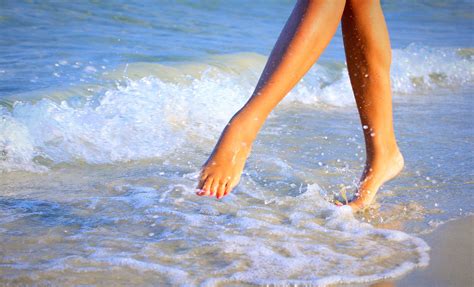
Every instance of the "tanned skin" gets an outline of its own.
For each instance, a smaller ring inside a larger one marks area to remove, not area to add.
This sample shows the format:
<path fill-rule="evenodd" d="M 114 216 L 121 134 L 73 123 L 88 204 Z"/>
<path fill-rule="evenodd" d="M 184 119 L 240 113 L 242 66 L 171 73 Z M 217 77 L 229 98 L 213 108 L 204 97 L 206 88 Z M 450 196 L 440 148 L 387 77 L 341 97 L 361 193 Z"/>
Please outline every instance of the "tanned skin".
<path fill-rule="evenodd" d="M 392 101 L 390 81 L 391 48 L 386 24 L 379 1 L 364 0 L 319 0 L 301 1 L 297 2 L 272 51 L 253 94 L 247 102 L 232 118 L 222 133 L 211 155 L 202 168 L 197 189 L 197 196 L 215 196 L 219 199 L 230 193 L 239 181 L 253 142 L 269 114 L 315 63 L 331 40 L 341 21 L 348 69 L 364 133 L 367 154 L 366 165 L 355 198 L 348 203 L 354 211 L 364 209 L 371 204 L 380 186 L 397 175 L 403 169 L 403 159 L 396 142 L 392 119 Z"/>

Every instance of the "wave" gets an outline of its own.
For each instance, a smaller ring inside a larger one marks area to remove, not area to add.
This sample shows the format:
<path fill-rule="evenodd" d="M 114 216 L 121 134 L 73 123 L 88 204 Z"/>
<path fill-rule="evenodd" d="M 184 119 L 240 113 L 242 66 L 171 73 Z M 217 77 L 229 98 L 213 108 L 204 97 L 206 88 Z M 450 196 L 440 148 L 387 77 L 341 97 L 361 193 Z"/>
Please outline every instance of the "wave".
<path fill-rule="evenodd" d="M 38 228 L 30 228 L 24 237 L 29 238 L 24 244 L 35 252 L 28 252 L 30 264 L 24 262 L 24 253 L 7 254 L 10 259 L 5 265 L 11 271 L 4 279 L 6 283 L 29 279 L 49 285 L 64 283 L 64 274 L 68 274 L 68 282 L 72 285 L 88 285 L 100 282 L 107 282 L 107 278 L 134 279 L 139 275 L 143 282 L 151 282 L 155 285 L 188 286 L 257 285 L 287 286 L 291 285 L 326 286 L 336 284 L 360 284 L 397 278 L 415 268 L 427 266 L 429 262 L 429 246 L 421 239 L 400 231 L 379 229 L 355 219 L 349 207 L 337 207 L 321 197 L 321 189 L 316 184 L 308 186 L 305 192 L 297 196 L 278 196 L 268 203 L 255 197 L 255 188 L 245 189 L 227 202 L 198 200 L 186 182 L 181 178 L 183 184 L 166 186 L 165 193 L 149 186 L 125 185 L 114 186 L 114 196 L 100 194 L 99 198 L 86 193 L 81 201 L 86 206 L 57 203 L 51 209 L 51 203 L 35 199 L 20 199 L 3 202 L 7 207 L 21 209 L 20 216 L 26 217 L 25 210 L 41 214 L 45 222 L 34 221 L 36 225 L 47 228 L 48 232 L 37 232 Z M 15 215 L 1 217 L 8 223 L 15 220 Z M 83 212 L 92 206 L 94 210 L 93 214 Z M 61 247 L 50 243 L 58 241 L 62 242 Z M 64 231 L 69 234 L 64 241 Z M 46 252 L 48 260 L 42 260 Z M 114 277 L 118 272 L 124 276 Z M 47 216 L 55 213 L 60 215 Z"/>
<path fill-rule="evenodd" d="M 267 58 L 257 54 L 243 53 L 211 57 L 204 62 L 173 65 L 165 65 L 149 63 L 136 63 L 111 71 L 104 72 L 98 79 L 100 84 L 79 86 L 69 89 L 38 91 L 33 94 L 16 95 L 5 99 L 0 107 L 0 171 L 24 170 L 31 171 L 45 171 L 50 164 L 81 161 L 91 164 L 98 164 L 163 157 L 191 142 L 195 145 L 215 138 L 231 116 L 243 105 L 252 91 Z M 470 49 L 431 48 L 411 44 L 407 49 L 393 50 L 392 79 L 393 91 L 400 95 L 413 95 L 439 88 L 468 86 L 474 78 L 473 60 L 474 50 Z M 307 104 L 317 108 L 326 106 L 345 107 L 354 103 L 349 81 L 344 63 L 327 63 L 315 65 L 295 89 L 283 100 L 282 105 Z"/>

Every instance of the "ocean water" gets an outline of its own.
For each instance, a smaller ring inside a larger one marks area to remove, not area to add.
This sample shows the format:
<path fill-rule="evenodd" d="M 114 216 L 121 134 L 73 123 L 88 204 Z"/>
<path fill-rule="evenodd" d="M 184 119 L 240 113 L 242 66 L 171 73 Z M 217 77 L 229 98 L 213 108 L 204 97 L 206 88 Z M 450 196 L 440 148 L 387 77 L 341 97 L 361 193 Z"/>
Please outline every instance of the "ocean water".
<path fill-rule="evenodd" d="M 372 209 L 363 214 L 353 215 L 348 208 L 337 208 L 329 202 L 343 190 L 354 191 L 365 160 L 362 134 L 347 74 L 339 30 L 318 63 L 272 113 L 256 141 L 239 186 L 223 200 L 198 197 L 193 193 L 199 168 L 206 159 L 228 119 L 249 97 L 281 28 L 292 9 L 292 1 L 48 1 L 0 1 L 0 283 L 15 285 L 180 286 L 327 285 L 332 284 L 365 286 L 380 280 L 392 280 L 429 263 L 429 247 L 420 237 L 438 225 L 473 213 L 474 143 L 473 88 L 474 71 L 473 8 L 471 1 L 382 1 L 393 46 L 392 82 L 396 134 L 407 164 L 400 176 L 382 188 Z"/>

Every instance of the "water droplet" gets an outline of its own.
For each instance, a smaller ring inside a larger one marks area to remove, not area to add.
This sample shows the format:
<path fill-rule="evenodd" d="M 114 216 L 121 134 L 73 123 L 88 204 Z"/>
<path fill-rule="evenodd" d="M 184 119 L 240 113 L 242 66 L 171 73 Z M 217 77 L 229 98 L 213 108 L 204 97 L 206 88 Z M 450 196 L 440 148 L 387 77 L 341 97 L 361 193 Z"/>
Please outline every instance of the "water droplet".
<path fill-rule="evenodd" d="M 365 74 L 364 77 L 367 78 L 370 76 L 367 74 Z"/>
<path fill-rule="evenodd" d="M 151 236 L 154 236 L 154 233 L 150 233 L 147 235 Z"/>
<path fill-rule="evenodd" d="M 367 125 L 363 125 L 363 129 L 365 130 L 369 128 L 368 127 Z"/>
<path fill-rule="evenodd" d="M 375 135 L 375 132 L 371 132 L 370 135 L 372 137 L 376 136 Z"/>

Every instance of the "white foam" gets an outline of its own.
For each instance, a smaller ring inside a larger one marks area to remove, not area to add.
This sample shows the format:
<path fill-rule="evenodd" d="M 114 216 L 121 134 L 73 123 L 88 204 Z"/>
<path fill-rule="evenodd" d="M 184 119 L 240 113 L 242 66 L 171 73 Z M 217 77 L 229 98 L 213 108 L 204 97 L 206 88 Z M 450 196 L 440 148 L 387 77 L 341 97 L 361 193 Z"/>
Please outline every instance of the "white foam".
<path fill-rule="evenodd" d="M 211 286 L 221 283 L 244 282 L 250 284 L 284 286 L 292 285 L 323 286 L 340 283 L 351 284 L 371 282 L 384 279 L 392 279 L 400 276 L 417 267 L 427 266 L 429 259 L 429 247 L 423 240 L 398 231 L 377 229 L 370 225 L 355 220 L 350 208 L 337 208 L 321 199 L 318 185 L 308 186 L 308 191 L 302 195 L 295 198 L 287 197 L 279 200 L 281 204 L 286 206 L 285 210 L 292 215 L 292 222 L 298 221 L 297 226 L 274 225 L 256 220 L 250 220 L 246 215 L 233 221 L 234 228 L 241 226 L 242 233 L 237 235 L 229 234 L 221 235 L 220 240 L 226 254 L 233 254 L 236 259 L 244 255 L 250 262 L 245 270 L 221 277 L 206 280 L 204 286 Z M 301 225 L 303 221 L 316 221 L 315 210 L 322 213 L 325 219 L 317 231 L 308 232 L 307 226 Z M 347 253 L 352 242 L 354 249 L 360 249 L 364 255 L 353 250 Z M 372 270 L 365 275 L 363 270 Z M 244 232 L 247 228 L 253 232 Z"/>
<path fill-rule="evenodd" d="M 24 170 L 29 171 L 43 171 L 46 169 L 34 163 L 33 160 L 35 154 L 35 150 L 28 128 L 13 118 L 5 108 L 0 107 L 0 171 Z"/>
<path fill-rule="evenodd" d="M 164 158 L 191 142 L 198 146 L 210 140 L 214 141 L 231 116 L 243 105 L 251 93 L 266 59 L 254 54 L 238 54 L 212 58 L 206 63 L 195 63 L 173 67 L 156 64 L 130 64 L 124 75 L 136 78 L 96 94 L 80 89 L 72 90 L 79 94 L 71 96 L 71 91 L 45 91 L 36 102 L 16 100 L 11 109 L 1 108 L 0 139 L 0 171 L 20 170 L 43 171 L 45 159 L 53 164 L 78 161 L 96 164 L 155 158 Z M 411 45 L 406 49 L 394 51 L 392 74 L 393 90 L 397 93 L 412 93 L 438 87 L 469 85 L 474 77 L 471 54 L 455 49 L 428 48 Z M 342 65 L 316 65 L 281 104 L 286 105 L 301 103 L 318 107 L 322 104 L 343 107 L 354 103 L 346 68 Z M 120 76 L 115 73 L 116 80 L 123 76 L 124 72 L 120 69 Z"/>
<path fill-rule="evenodd" d="M 441 87 L 452 87 L 470 85 L 474 78 L 474 70 L 472 50 L 445 48 L 433 48 L 412 44 L 405 49 L 393 51 L 393 57 L 391 73 L 391 81 L 394 92 L 408 94 L 429 89 Z"/>
<path fill-rule="evenodd" d="M 24 240 L 24 249 L 28 256 L 14 248 L 6 248 L 7 266 L 12 272 L 4 280 L 15 280 L 21 277 L 54 285 L 64 279 L 64 273 L 73 282 L 86 284 L 91 273 L 97 282 L 118 273 L 131 280 L 140 274 L 142 282 L 166 282 L 173 285 L 188 286 L 214 286 L 222 283 L 284 286 L 291 285 L 322 286 L 339 283 L 354 284 L 396 278 L 415 268 L 427 265 L 429 248 L 423 240 L 399 231 L 378 229 L 368 224 L 356 221 L 350 209 L 336 207 L 322 198 L 320 188 L 316 185 L 309 185 L 305 192 L 297 196 L 280 196 L 268 204 L 242 193 L 230 203 L 195 196 L 189 187 L 181 193 L 172 193 L 160 203 L 160 191 L 146 186 L 122 185 L 111 195 L 91 192 L 100 200 L 92 199 L 96 208 L 90 214 L 85 212 L 91 205 L 77 206 L 77 199 L 67 203 L 67 212 L 63 211 L 59 203 L 55 216 L 48 216 L 51 208 L 44 209 L 45 221 L 34 221 L 35 227 L 21 235 Z M 14 201 L 12 211 L 16 205 L 25 206 L 23 201 Z M 91 191 L 87 190 L 82 196 L 89 199 Z M 12 220 L 12 216 L 3 216 L 3 221 Z M 182 183 L 189 183 L 191 179 L 183 179 Z M 162 191 L 172 187 L 167 185 Z"/>

